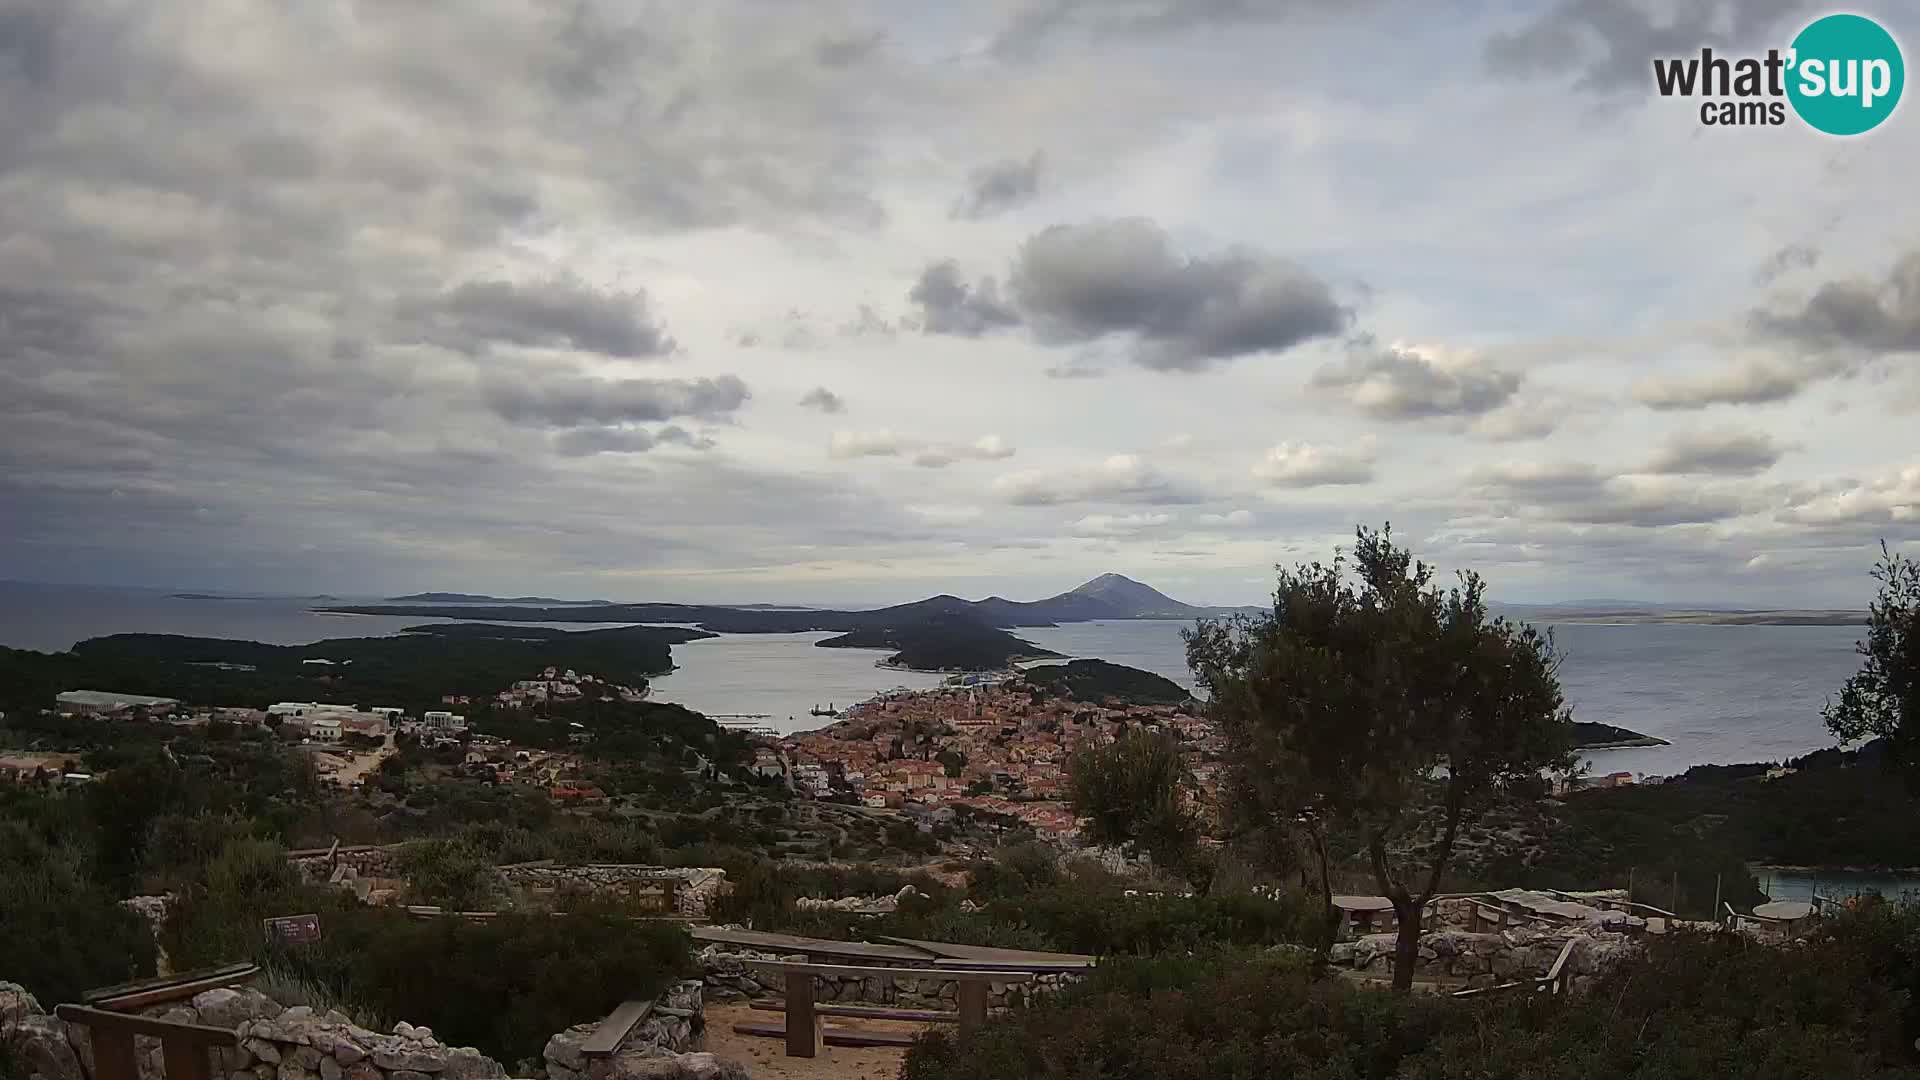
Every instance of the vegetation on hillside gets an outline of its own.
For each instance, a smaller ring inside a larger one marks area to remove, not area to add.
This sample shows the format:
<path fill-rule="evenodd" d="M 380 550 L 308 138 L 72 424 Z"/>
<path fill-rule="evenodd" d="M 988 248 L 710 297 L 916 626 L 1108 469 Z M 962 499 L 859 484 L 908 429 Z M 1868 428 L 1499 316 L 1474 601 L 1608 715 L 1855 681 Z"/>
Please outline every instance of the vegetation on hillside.
<path fill-rule="evenodd" d="M 1039 664 L 1024 669 L 1021 676 L 1024 682 L 1045 696 L 1064 696 L 1081 702 L 1100 703 L 1110 700 L 1133 704 L 1163 705 L 1180 705 L 1191 700 L 1191 694 L 1171 680 L 1149 672 L 1096 659 L 1074 659 L 1065 664 Z"/>
<path fill-rule="evenodd" d="M 902 1080 L 1087 1080 L 1122 1076 L 1177 1080 L 1278 1076 L 1348 1080 L 1533 1080 L 1645 1080 L 1735 1076 L 1787 1080 L 1916 1075 L 1914 990 L 1920 979 L 1920 912 L 1883 909 L 1836 921 L 1803 946 L 1782 950 L 1735 937 L 1682 935 L 1653 941 L 1646 957 L 1621 964 L 1576 1001 L 1528 995 L 1474 999 L 1393 995 L 1315 976 L 1296 955 L 1221 951 L 1115 962 L 1056 999 L 1000 1017 L 969 1037 L 936 1028 L 909 1053 Z"/>
<path fill-rule="evenodd" d="M 516 680 L 536 677 L 546 666 L 575 669 L 614 683 L 644 687 L 648 676 L 671 670 L 671 645 L 712 635 L 700 631 L 660 627 L 629 627 L 571 632 L 519 627 L 434 626 L 392 637 L 331 639 L 298 646 L 170 635 L 126 634 L 89 639 L 62 654 L 0 648 L 0 709 L 12 714 L 51 707 L 58 692 L 82 688 L 173 697 L 194 704 L 261 708 L 282 700 L 314 700 L 400 707 L 413 712 L 440 707 L 444 695 L 490 696 Z M 329 659 L 332 664 L 305 664 L 308 659 Z"/>
<path fill-rule="evenodd" d="M 896 626 L 866 627 L 815 643 L 820 647 L 883 649 L 894 651 L 885 661 L 888 665 L 923 671 L 988 671 L 1008 668 L 1017 660 L 1045 658 L 1060 655 L 967 615 L 937 616 Z"/>
<path fill-rule="evenodd" d="M 1920 794 L 1920 563 L 1890 551 L 1883 541 L 1882 558 L 1872 574 L 1882 585 L 1870 607 L 1868 637 L 1857 644 L 1863 666 L 1842 688 L 1839 699 L 1827 705 L 1823 715 L 1829 729 L 1844 744 L 1868 738 L 1886 739 L 1888 763 L 1902 771 L 1910 788 Z"/>

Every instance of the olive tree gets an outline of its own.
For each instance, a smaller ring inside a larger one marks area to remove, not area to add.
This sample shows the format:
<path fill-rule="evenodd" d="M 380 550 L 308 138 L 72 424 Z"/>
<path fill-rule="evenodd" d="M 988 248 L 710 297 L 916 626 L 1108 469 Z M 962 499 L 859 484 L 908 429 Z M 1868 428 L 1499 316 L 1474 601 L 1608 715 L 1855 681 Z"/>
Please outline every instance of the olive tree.
<path fill-rule="evenodd" d="M 1848 679 L 1837 702 L 1831 700 L 1822 711 L 1828 729 L 1844 744 L 1871 737 L 1886 737 L 1889 747 L 1888 762 L 1900 768 L 1910 789 L 1920 792 L 1920 564 L 1891 551 L 1883 541 L 1880 560 L 1871 573 L 1882 585 L 1870 608 L 1868 636 L 1855 647 L 1863 659 L 1861 669 Z"/>
<path fill-rule="evenodd" d="M 1197 816 L 1181 788 L 1188 774 L 1185 759 L 1178 744 L 1169 734 L 1132 729 L 1107 745 L 1079 750 L 1069 761 L 1069 798 L 1076 814 L 1087 819 L 1086 835 L 1096 842 L 1145 852 L 1162 868 L 1187 873 L 1198 837 Z"/>
<path fill-rule="evenodd" d="M 1281 570 L 1271 613 L 1200 623 L 1186 635 L 1189 663 L 1208 696 L 1211 715 L 1228 741 L 1234 773 L 1226 792 L 1241 803 L 1234 817 L 1305 830 L 1320 867 L 1323 900 L 1332 926 L 1329 834 L 1337 830 L 1357 837 L 1380 892 L 1392 902 L 1400 927 L 1394 966 L 1394 987 L 1410 988 L 1424 908 L 1436 893 L 1464 820 L 1505 789 L 1536 784 L 1543 769 L 1570 769 L 1570 716 L 1556 678 L 1557 659 L 1550 636 L 1488 613 L 1483 579 L 1468 571 L 1447 591 L 1433 585 L 1433 569 L 1394 545 L 1388 529 L 1359 528 L 1353 555 Z M 1392 852 L 1438 804 L 1438 836 L 1423 865 Z"/>

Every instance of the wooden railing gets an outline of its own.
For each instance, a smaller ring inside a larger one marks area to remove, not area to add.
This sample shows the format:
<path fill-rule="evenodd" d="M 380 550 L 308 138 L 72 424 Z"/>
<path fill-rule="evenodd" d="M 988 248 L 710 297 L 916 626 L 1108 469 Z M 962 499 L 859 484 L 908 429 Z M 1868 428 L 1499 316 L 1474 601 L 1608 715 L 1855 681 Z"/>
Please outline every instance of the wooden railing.
<path fill-rule="evenodd" d="M 63 1004 L 56 1007 L 56 1016 L 69 1023 L 87 1028 L 94 1061 L 93 1080 L 139 1080 L 139 1067 L 134 1038 L 138 1035 L 160 1039 L 165 1080 L 212 1080 L 211 1051 L 237 1044 L 234 1030 L 193 1024 L 174 1023 L 131 1014 L 115 1012 L 79 1005 Z"/>

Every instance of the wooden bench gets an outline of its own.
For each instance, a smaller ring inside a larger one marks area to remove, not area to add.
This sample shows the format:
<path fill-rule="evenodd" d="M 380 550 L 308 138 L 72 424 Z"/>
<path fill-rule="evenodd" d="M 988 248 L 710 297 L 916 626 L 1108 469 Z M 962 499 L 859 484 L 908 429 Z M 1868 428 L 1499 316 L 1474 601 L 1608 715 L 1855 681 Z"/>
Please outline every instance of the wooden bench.
<path fill-rule="evenodd" d="M 735 1032 L 748 1035 L 785 1036 L 788 1057 L 816 1057 L 824 1039 L 830 1045 L 907 1045 L 912 1038 L 898 1033 L 839 1028 L 823 1032 L 820 1020 L 822 1013 L 814 1000 L 816 976 L 872 978 L 906 978 L 956 982 L 958 989 L 957 1022 L 963 1032 L 977 1029 L 986 1022 L 989 983 L 1026 983 L 1036 978 L 1035 972 L 944 967 L 879 967 L 771 961 L 747 961 L 746 967 L 782 974 L 784 980 L 786 1024 L 736 1023 Z M 878 1040 L 853 1042 L 849 1039 Z"/>
<path fill-rule="evenodd" d="M 54 1013 L 61 1020 L 88 1028 L 94 1060 L 93 1080 L 139 1080 L 139 1068 L 134 1039 L 137 1035 L 160 1039 L 165 1080 L 213 1080 L 209 1051 L 235 1045 L 238 1040 L 234 1030 L 193 1024 L 176 1023 L 80 1005 L 64 1004 L 57 1006 Z"/>
<path fill-rule="evenodd" d="M 815 1003 L 814 1012 L 822 1017 L 842 1017 L 928 1023 L 957 1023 L 959 1019 L 958 1011 L 916 1009 L 866 1005 L 848 1005 Z M 756 1010 L 784 1013 L 786 1008 L 784 1001 L 762 999 L 751 1002 L 749 1007 Z"/>
<path fill-rule="evenodd" d="M 608 1015 L 581 1046 L 581 1056 L 591 1059 L 609 1058 L 615 1053 L 634 1028 L 650 1014 L 654 1003 L 650 1001 L 625 1001 Z"/>

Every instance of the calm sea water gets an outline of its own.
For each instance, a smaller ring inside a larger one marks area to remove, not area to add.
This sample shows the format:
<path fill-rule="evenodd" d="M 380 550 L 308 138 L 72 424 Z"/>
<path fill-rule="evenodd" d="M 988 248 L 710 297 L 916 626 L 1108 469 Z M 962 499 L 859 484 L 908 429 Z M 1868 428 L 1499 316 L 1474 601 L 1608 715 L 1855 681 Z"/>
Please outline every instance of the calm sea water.
<path fill-rule="evenodd" d="M 1852 649 L 1861 627 L 1810 627 L 1568 624 L 1555 628 L 1565 658 L 1560 677 L 1576 718 L 1614 724 L 1670 740 L 1666 747 L 1588 752 L 1587 761 L 1597 770 L 1670 775 L 1692 764 L 1779 760 L 1830 745 L 1818 708 L 1859 665 Z M 180 600 L 160 591 L 0 584 L 0 645 L 58 651 L 84 638 L 118 632 L 174 633 L 294 644 L 332 637 L 383 636 L 427 620 L 373 616 L 338 617 L 312 614 L 301 599 Z M 819 726 L 808 713 L 814 706 L 844 706 L 890 688 L 934 686 L 940 677 L 875 668 L 878 651 L 814 648 L 825 633 L 726 636 L 674 647 L 677 671 L 655 681 L 655 696 L 710 714 L 755 714 L 780 731 Z M 1191 686 L 1178 621 L 1110 621 L 1021 630 L 1019 634 L 1053 651 L 1134 666 Z"/>

